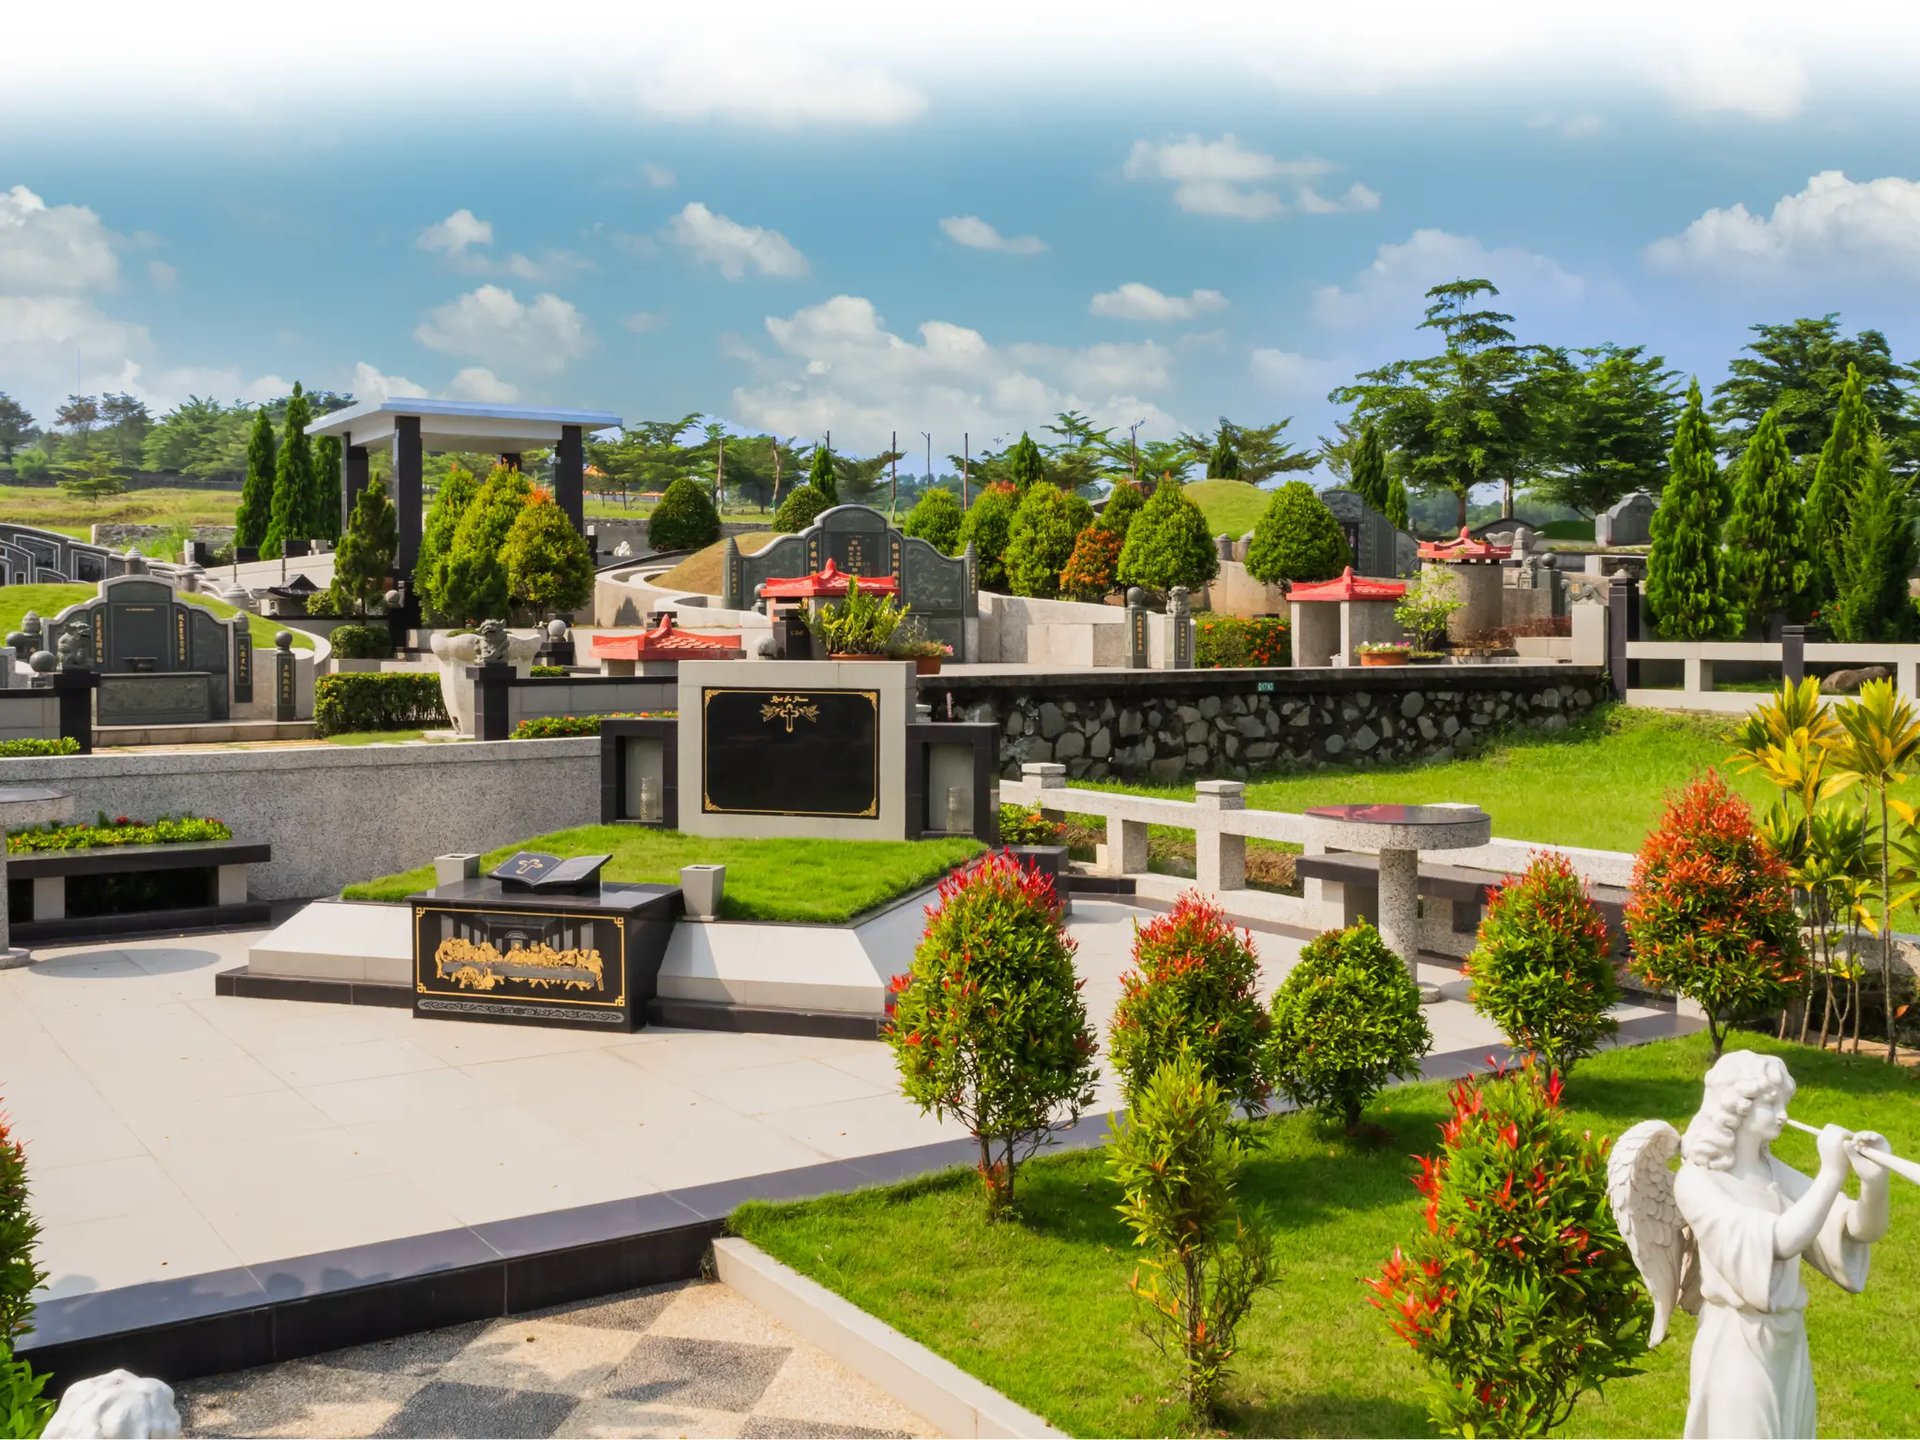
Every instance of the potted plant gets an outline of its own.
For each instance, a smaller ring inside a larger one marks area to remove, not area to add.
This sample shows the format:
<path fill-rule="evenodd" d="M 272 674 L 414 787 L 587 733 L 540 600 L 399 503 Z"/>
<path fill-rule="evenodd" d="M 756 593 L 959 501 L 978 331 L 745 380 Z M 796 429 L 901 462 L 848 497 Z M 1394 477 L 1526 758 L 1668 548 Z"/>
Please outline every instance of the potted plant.
<path fill-rule="evenodd" d="M 1419 652 L 1439 652 L 1445 649 L 1449 621 L 1465 604 L 1458 596 L 1455 576 L 1450 569 L 1436 566 L 1425 569 L 1394 610 L 1394 619 L 1407 630 Z"/>
<path fill-rule="evenodd" d="M 1410 644 L 1403 642 L 1366 642 L 1355 647 L 1362 667 L 1403 665 L 1409 663 L 1411 652 Z"/>
<path fill-rule="evenodd" d="M 820 650 L 834 660 L 888 660 L 896 657 L 889 651 L 895 635 L 907 615 L 907 608 L 892 597 L 862 591 L 857 578 L 850 581 L 847 595 L 842 601 L 825 603 L 807 622 Z"/>
<path fill-rule="evenodd" d="M 1051 880 L 1063 914 L 1068 913 L 1069 905 L 1066 878 L 1069 862 L 1069 847 L 1064 843 L 1065 823 L 1050 819 L 1041 809 L 1003 803 L 999 810 L 999 833 L 1002 846 L 1017 858 L 1022 866 L 1046 876 Z"/>
<path fill-rule="evenodd" d="M 914 660 L 917 675 L 936 675 L 940 673 L 942 662 L 953 654 L 951 645 L 925 635 L 915 622 L 898 631 L 887 649 L 894 658 Z"/>
<path fill-rule="evenodd" d="M 1409 652 L 1408 663 L 1419 665 L 1442 664 L 1450 658 L 1448 652 L 1441 650 L 1430 650 L 1414 649 Z"/>

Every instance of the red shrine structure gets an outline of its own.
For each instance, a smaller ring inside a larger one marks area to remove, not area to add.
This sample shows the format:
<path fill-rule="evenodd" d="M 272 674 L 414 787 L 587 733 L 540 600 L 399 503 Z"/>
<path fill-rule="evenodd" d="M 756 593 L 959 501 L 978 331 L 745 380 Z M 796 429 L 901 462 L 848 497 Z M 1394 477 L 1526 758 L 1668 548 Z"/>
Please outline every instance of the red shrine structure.
<path fill-rule="evenodd" d="M 1405 582 L 1357 578 L 1349 565 L 1338 578 L 1310 584 L 1293 584 L 1288 591 L 1289 602 L 1309 601 L 1398 600 L 1404 598 L 1408 588 Z"/>
<path fill-rule="evenodd" d="M 1495 544 L 1472 536 L 1468 528 L 1462 527 L 1457 538 L 1444 541 L 1422 541 L 1419 546 L 1419 557 L 1423 560 L 1451 563 L 1497 563 L 1509 559 L 1512 553 L 1512 546 Z"/>
<path fill-rule="evenodd" d="M 645 662 L 741 658 L 744 650 L 740 634 L 699 635 L 678 629 L 671 613 L 663 613 L 654 629 L 630 634 L 593 636 L 593 646 L 597 657 L 608 664 L 610 673 L 633 673 L 619 668 Z"/>
<path fill-rule="evenodd" d="M 812 601 L 837 600 L 845 598 L 852 583 L 857 581 L 861 592 L 878 595 L 898 594 L 899 582 L 895 576 L 855 576 L 839 570 L 830 557 L 820 571 L 802 577 L 769 579 L 762 582 L 757 593 L 769 601 Z"/>

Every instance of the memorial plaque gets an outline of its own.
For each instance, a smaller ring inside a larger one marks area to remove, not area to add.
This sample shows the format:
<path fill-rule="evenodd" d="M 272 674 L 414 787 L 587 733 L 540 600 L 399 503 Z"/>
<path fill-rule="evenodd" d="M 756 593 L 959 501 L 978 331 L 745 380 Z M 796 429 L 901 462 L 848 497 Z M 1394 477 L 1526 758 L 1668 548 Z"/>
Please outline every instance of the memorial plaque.
<path fill-rule="evenodd" d="M 431 1013 L 582 1023 L 629 1030 L 634 1022 L 628 995 L 626 917 L 415 903 L 416 1010 Z"/>
<path fill-rule="evenodd" d="M 797 691 L 773 688 L 709 687 L 702 690 L 704 749 L 701 757 L 702 809 L 707 814 L 746 814 L 874 819 L 879 813 L 879 691 L 862 689 L 820 689 Z"/>

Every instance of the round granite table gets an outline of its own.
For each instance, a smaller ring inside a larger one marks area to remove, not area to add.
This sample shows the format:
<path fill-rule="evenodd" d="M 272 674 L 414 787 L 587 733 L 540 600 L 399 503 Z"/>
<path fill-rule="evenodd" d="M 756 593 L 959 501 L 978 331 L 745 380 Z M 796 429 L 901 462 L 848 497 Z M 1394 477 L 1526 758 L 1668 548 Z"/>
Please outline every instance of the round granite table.
<path fill-rule="evenodd" d="M 0 787 L 0 831 L 70 819 L 73 813 L 73 800 L 70 792 L 42 786 Z M 32 955 L 26 950 L 11 946 L 4 846 L 0 848 L 0 969 L 29 964 Z"/>
<path fill-rule="evenodd" d="M 1378 852 L 1377 926 L 1385 944 L 1404 959 L 1417 986 L 1419 942 L 1417 879 L 1419 852 L 1478 847 L 1490 841 L 1490 818 L 1475 805 L 1348 804 L 1308 808 L 1304 813 L 1313 822 L 1311 836 L 1329 849 Z M 1440 997 L 1437 986 L 1419 985 L 1423 1001 L 1430 1003 Z"/>

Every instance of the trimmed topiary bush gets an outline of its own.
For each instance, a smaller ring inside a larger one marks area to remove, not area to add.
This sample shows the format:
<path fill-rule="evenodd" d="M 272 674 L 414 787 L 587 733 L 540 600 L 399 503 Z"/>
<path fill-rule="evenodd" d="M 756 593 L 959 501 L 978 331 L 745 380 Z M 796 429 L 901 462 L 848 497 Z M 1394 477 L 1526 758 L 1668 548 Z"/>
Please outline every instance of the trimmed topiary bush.
<path fill-rule="evenodd" d="M 1299 961 L 1275 993 L 1271 1014 L 1272 1074 L 1276 1084 L 1296 1103 L 1342 1121 L 1350 1135 L 1357 1133 L 1365 1104 L 1394 1077 L 1414 1077 L 1432 1042 L 1418 992 L 1403 960 L 1387 948 L 1372 925 L 1362 922 L 1347 929 L 1323 933 L 1304 948 Z"/>
<path fill-rule="evenodd" d="M 1118 568 L 1119 582 L 1165 594 L 1178 585 L 1195 591 L 1218 574 L 1219 559 L 1203 511 L 1185 495 L 1181 482 L 1169 475 L 1164 478 L 1129 525 Z"/>
<path fill-rule="evenodd" d="M 904 1095 L 924 1112 L 959 1122 L 976 1141 L 990 1219 L 1014 1203 L 1017 1167 L 1048 1141 L 1054 1127 L 1073 1123 L 1093 1098 L 1096 1047 L 1073 966 L 1074 941 L 1065 934 L 1052 882 L 1002 850 L 943 882 L 908 972 L 892 980 L 892 1011 L 884 1032 L 899 1067 Z"/>
<path fill-rule="evenodd" d="M 439 598 L 445 616 L 456 621 L 470 622 L 507 617 L 510 603 L 510 588 L 502 550 L 532 491 L 531 484 L 520 470 L 498 465 L 483 483 L 462 516 L 453 537 Z"/>
<path fill-rule="evenodd" d="M 316 679 L 314 717 L 319 736 L 368 731 L 414 729 L 449 726 L 438 674 L 402 673 L 329 674 Z"/>
<path fill-rule="evenodd" d="M 1711 770 L 1675 796 L 1637 857 L 1624 920 L 1632 947 L 1631 969 L 1649 984 L 1693 1000 L 1706 1014 L 1715 1059 L 1720 1055 L 1730 1023 L 1785 1006 L 1802 980 L 1802 939 L 1787 866 L 1755 829 L 1750 807 Z"/>
<path fill-rule="evenodd" d="M 925 540 L 944 554 L 957 554 L 963 514 L 958 498 L 945 488 L 936 487 L 923 492 L 900 526 L 904 534 Z"/>
<path fill-rule="evenodd" d="M 1261 1108 L 1272 1089 L 1265 1037 L 1271 1021 L 1258 996 L 1258 960 L 1249 931 L 1235 931 L 1220 906 L 1193 890 L 1181 896 L 1172 911 L 1143 927 L 1135 923 L 1134 969 L 1121 976 L 1122 995 L 1114 1010 L 1109 1033 L 1109 1055 L 1130 1104 L 1157 1068 L 1186 1050 L 1232 1104 L 1252 1111 Z"/>
<path fill-rule="evenodd" d="M 719 540 L 721 533 L 721 523 L 708 488 L 690 477 L 683 476 L 671 482 L 648 519 L 647 539 L 656 552 L 700 549 Z"/>
<path fill-rule="evenodd" d="M 1257 522 L 1244 562 L 1250 576 L 1269 583 L 1319 582 L 1339 576 L 1354 560 L 1338 520 L 1307 482 L 1294 480 L 1280 486 Z"/>
<path fill-rule="evenodd" d="M 335 627 L 327 636 L 334 656 L 340 659 L 383 659 L 392 657 L 393 649 L 390 633 L 383 627 L 350 624 Z"/>
<path fill-rule="evenodd" d="M 501 556 L 505 568 L 510 602 L 537 617 L 571 616 L 591 603 L 594 583 L 593 556 L 585 538 L 545 489 L 535 489 L 508 532 Z"/>
<path fill-rule="evenodd" d="M 1499 1026 L 1512 1046 L 1536 1056 L 1550 1072 L 1569 1073 L 1578 1060 L 1596 1052 L 1619 1028 L 1609 1011 L 1620 995 L 1606 926 L 1584 883 L 1564 854 L 1537 852 L 1522 875 L 1510 878 L 1490 894 L 1474 948 L 1464 963 L 1474 1008 Z"/>
<path fill-rule="evenodd" d="M 1237 617 L 1208 612 L 1195 615 L 1195 665 L 1199 668 L 1226 668 L 1290 665 L 1290 628 L 1287 620 L 1277 617 Z"/>
<path fill-rule="evenodd" d="M 437 490 L 424 523 L 420 548 L 413 577 L 414 589 L 429 617 L 443 620 L 466 618 L 450 616 L 442 601 L 448 561 L 459 525 L 479 489 L 479 483 L 471 473 L 457 465 L 452 465 Z"/>
<path fill-rule="evenodd" d="M 1060 575 L 1061 598 L 1098 604 L 1117 588 L 1117 568 L 1124 541 L 1121 534 L 1106 528 L 1097 519 L 1082 529 L 1076 538 L 1074 547 Z"/>
<path fill-rule="evenodd" d="M 1096 518 L 1096 523 L 1115 534 L 1123 541 L 1134 517 L 1146 503 L 1146 496 L 1140 487 L 1125 479 L 1116 479 Z"/>
<path fill-rule="evenodd" d="M 771 528 L 778 533 L 798 533 L 813 524 L 820 514 L 833 506 L 833 501 L 811 485 L 803 485 L 793 491 L 782 501 L 775 514 Z"/>
<path fill-rule="evenodd" d="M 974 500 L 964 516 L 959 537 L 961 548 L 973 544 L 979 588 L 1005 593 L 1008 589 L 1008 580 L 1003 559 L 1009 542 L 1012 522 L 1017 506 L 1017 495 L 1011 484 L 997 483 L 985 488 Z"/>
<path fill-rule="evenodd" d="M 1426 1201 L 1424 1228 L 1369 1281 L 1374 1303 L 1431 1371 L 1430 1416 L 1442 1434 L 1538 1436 L 1561 1430 L 1580 1395 L 1632 1373 L 1647 1344 L 1653 1308 L 1615 1223 L 1607 1195 L 1606 1140 L 1575 1129 L 1559 1114 L 1560 1078 L 1541 1079 L 1530 1060 L 1521 1071 L 1456 1083 L 1439 1157 L 1422 1157 L 1414 1184 Z"/>
<path fill-rule="evenodd" d="M 1022 496 L 1012 518 L 1003 562 L 1010 590 L 1017 595 L 1045 598 L 1057 598 L 1061 585 L 1061 573 L 1073 555 L 1078 534 L 1093 518 L 1091 507 L 1083 498 L 1066 494 L 1048 481 L 1034 481 Z"/>

